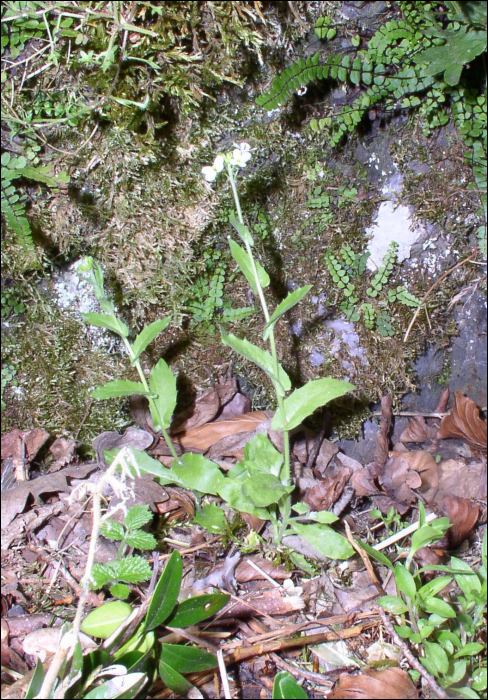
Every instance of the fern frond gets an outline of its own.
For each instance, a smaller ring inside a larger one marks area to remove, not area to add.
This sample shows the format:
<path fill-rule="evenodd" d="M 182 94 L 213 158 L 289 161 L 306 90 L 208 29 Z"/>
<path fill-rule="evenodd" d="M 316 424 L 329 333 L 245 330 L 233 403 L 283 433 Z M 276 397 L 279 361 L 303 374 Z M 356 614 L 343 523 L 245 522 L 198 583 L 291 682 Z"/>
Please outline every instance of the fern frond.
<path fill-rule="evenodd" d="M 25 203 L 26 199 L 25 195 L 19 194 L 15 187 L 11 183 L 11 181 L 2 179 L 1 188 L 1 210 L 2 214 L 5 218 L 6 226 L 14 234 L 25 249 L 33 249 L 34 247 L 30 225 L 25 215 Z"/>

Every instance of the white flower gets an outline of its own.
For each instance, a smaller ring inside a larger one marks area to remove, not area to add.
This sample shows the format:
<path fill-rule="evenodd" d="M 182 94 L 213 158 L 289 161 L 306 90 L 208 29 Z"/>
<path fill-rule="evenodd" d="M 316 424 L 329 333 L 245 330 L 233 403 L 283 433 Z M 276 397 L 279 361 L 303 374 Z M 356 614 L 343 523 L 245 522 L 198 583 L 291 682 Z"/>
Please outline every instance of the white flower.
<path fill-rule="evenodd" d="M 222 155 L 217 155 L 212 166 L 207 166 L 203 167 L 201 171 L 205 178 L 209 182 L 213 182 L 215 179 L 218 173 L 222 171 L 224 166 L 224 159 Z"/>
<path fill-rule="evenodd" d="M 251 150 L 249 144 L 244 142 L 240 144 L 234 144 L 235 148 L 232 153 L 232 157 L 230 161 L 230 165 L 236 165 L 240 167 L 245 167 L 247 163 L 251 157 Z"/>

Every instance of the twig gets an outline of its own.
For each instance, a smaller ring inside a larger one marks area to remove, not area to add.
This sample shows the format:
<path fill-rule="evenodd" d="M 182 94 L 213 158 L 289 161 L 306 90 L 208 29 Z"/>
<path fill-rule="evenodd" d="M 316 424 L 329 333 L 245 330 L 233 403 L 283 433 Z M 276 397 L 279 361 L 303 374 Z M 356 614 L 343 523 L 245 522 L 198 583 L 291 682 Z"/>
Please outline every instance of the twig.
<path fill-rule="evenodd" d="M 379 610 L 379 614 L 384 625 L 390 634 L 393 641 L 402 651 L 412 668 L 419 672 L 434 693 L 439 698 L 449 698 L 449 695 L 438 685 L 433 676 L 431 676 L 418 660 L 413 655 L 410 651 L 404 640 L 402 640 L 396 632 L 386 612 Z"/>
<path fill-rule="evenodd" d="M 331 687 L 333 683 L 325 677 L 328 674 L 332 674 L 340 672 L 341 668 L 334 668 L 333 670 L 322 673 L 314 673 L 302 668 L 298 668 L 280 658 L 276 653 L 271 653 L 270 656 L 276 665 L 299 679 L 303 678 L 308 681 L 316 685 Z"/>
<path fill-rule="evenodd" d="M 248 659 L 259 655 L 315 644 L 319 644 L 324 642 L 337 641 L 337 639 L 347 639 L 357 637 L 365 630 L 374 626 L 376 622 L 368 621 L 359 625 L 341 630 L 327 631 L 317 634 L 288 638 L 267 642 L 246 647 L 241 647 L 233 650 L 226 659 L 227 663 L 234 663 Z"/>
<path fill-rule="evenodd" d="M 450 413 L 445 412 L 434 412 L 426 413 L 428 412 L 408 411 L 399 412 L 393 413 L 394 417 L 414 417 L 435 418 L 439 418 L 439 420 Z M 382 411 L 375 411 L 371 414 L 377 416 L 382 416 Z"/>
<path fill-rule="evenodd" d="M 369 575 L 371 580 L 378 591 L 379 595 L 386 595 L 382 585 L 378 579 L 375 573 L 370 560 L 366 552 L 362 548 L 357 545 L 352 536 L 350 528 L 347 522 L 348 521 L 344 521 L 345 530 L 347 539 L 351 545 L 359 555 L 361 558 Z"/>
<path fill-rule="evenodd" d="M 433 283 L 424 296 L 421 301 L 413 316 L 408 328 L 405 334 L 403 342 L 406 343 L 407 341 L 413 326 L 419 314 L 422 307 L 427 299 L 435 288 L 448 276 L 455 270 L 474 258 L 478 254 L 477 251 L 458 263 L 454 266 L 448 270 L 437 280 Z"/>

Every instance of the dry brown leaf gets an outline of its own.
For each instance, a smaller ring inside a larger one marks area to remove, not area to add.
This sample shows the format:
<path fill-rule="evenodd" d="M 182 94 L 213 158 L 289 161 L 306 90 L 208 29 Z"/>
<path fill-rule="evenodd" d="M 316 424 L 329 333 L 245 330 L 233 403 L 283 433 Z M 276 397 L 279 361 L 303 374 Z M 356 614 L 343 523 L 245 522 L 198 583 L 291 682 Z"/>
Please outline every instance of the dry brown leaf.
<path fill-rule="evenodd" d="M 461 391 L 454 392 L 455 402 L 450 414 L 442 419 L 438 435 L 439 438 L 460 438 L 464 440 L 473 451 L 477 451 L 487 454 L 487 423 L 480 417 L 480 413 L 478 408 L 474 401 L 464 396 Z"/>
<path fill-rule="evenodd" d="M 216 443 L 223 438 L 240 433 L 250 433 L 259 425 L 264 421 L 268 420 L 272 414 L 270 412 L 256 411 L 225 420 L 211 423 L 178 434 L 175 439 L 184 449 L 188 450 L 193 449 L 197 449 L 205 452 Z"/>
<path fill-rule="evenodd" d="M 197 398 L 193 405 L 179 414 L 175 414 L 171 423 L 170 434 L 173 435 L 199 427 L 214 420 L 222 407 L 229 403 L 237 393 L 237 383 L 235 378 L 228 379 L 220 379 L 210 390 L 200 397 Z"/>
<path fill-rule="evenodd" d="M 434 410 L 434 413 L 444 413 L 447 411 L 447 407 L 450 395 L 450 391 L 447 386 L 443 391 Z"/>
<path fill-rule="evenodd" d="M 281 566 L 275 566 L 272 562 L 257 555 L 245 559 L 239 563 L 235 571 L 235 578 L 238 583 L 245 583 L 254 580 L 263 580 L 267 578 L 250 564 L 250 560 L 274 580 L 283 580 L 291 577 L 291 572 L 286 571 L 285 567 Z"/>
<path fill-rule="evenodd" d="M 169 500 L 168 492 L 162 486 L 154 481 L 152 474 L 144 474 L 139 477 L 135 477 L 132 483 L 131 492 L 129 496 L 124 501 L 127 509 L 135 505 L 148 505 L 152 512 L 161 512 L 158 505 Z M 122 524 L 125 518 L 123 508 L 115 512 L 112 518 Z M 116 506 L 122 502 L 122 499 L 115 495 L 111 499 L 110 504 L 111 508 L 116 508 Z"/>
<path fill-rule="evenodd" d="M 13 488 L 1 493 L 1 524 L 2 530 L 8 527 L 17 514 L 22 512 L 30 494 L 35 498 L 43 493 L 64 492 L 69 492 L 71 489 L 67 482 L 67 477 L 75 479 L 83 478 L 99 466 L 95 463 L 91 464 L 69 467 L 53 474 L 48 474 L 26 482 L 19 484 Z"/>
<path fill-rule="evenodd" d="M 323 481 L 316 481 L 315 485 L 307 489 L 303 497 L 303 501 L 314 511 L 318 511 L 329 510 L 336 502 L 340 497 L 352 473 L 352 469 L 342 466 L 336 469 L 336 473 L 326 477 Z M 328 473 L 332 470 L 329 468 Z"/>
<path fill-rule="evenodd" d="M 56 439 L 49 449 L 54 457 L 54 462 L 49 467 L 49 472 L 51 473 L 57 471 L 67 464 L 74 460 L 74 453 L 76 445 L 76 441 L 71 438 L 61 438 Z"/>
<path fill-rule="evenodd" d="M 392 406 L 392 397 L 388 394 L 383 396 L 381 402 L 381 409 L 382 415 L 380 425 L 380 430 L 376 437 L 375 461 L 383 466 L 388 458 L 389 450 L 389 435 L 393 419 Z"/>
<path fill-rule="evenodd" d="M 440 502 L 439 497 L 447 495 L 456 496 L 460 498 L 472 499 L 483 498 L 486 496 L 486 464 L 482 461 L 472 462 L 468 464 L 461 460 L 451 459 L 440 461 L 438 466 L 439 474 L 439 491 L 436 499 Z"/>
<path fill-rule="evenodd" d="M 246 396 L 238 392 L 223 408 L 220 414 L 217 416 L 216 421 L 219 421 L 251 412 L 252 404 L 251 400 Z"/>
<path fill-rule="evenodd" d="M 438 427 L 427 423 L 424 418 L 417 416 L 410 419 L 407 427 L 402 433 L 399 440 L 403 443 L 415 442 L 413 443 L 422 443 L 427 440 L 437 438 Z"/>
<path fill-rule="evenodd" d="M 333 443 L 328 440 L 324 439 L 321 445 L 315 460 L 315 469 L 319 471 L 323 475 L 326 471 L 329 464 L 332 459 L 339 451 L 337 446 Z"/>
<path fill-rule="evenodd" d="M 443 500 L 443 512 L 449 519 L 452 525 L 447 532 L 448 549 L 456 549 L 466 539 L 472 534 L 478 520 L 479 514 L 479 507 L 466 499 L 453 496 L 445 496 Z"/>
<path fill-rule="evenodd" d="M 2 436 L 1 441 L 1 451 L 2 459 L 9 457 L 17 459 L 25 458 L 25 460 L 30 461 L 34 458 L 39 450 L 49 438 L 49 434 L 44 430 L 40 428 L 34 428 L 33 430 L 27 431 L 22 431 L 15 429 Z"/>
<path fill-rule="evenodd" d="M 350 699 L 388 700 L 413 699 L 418 698 L 418 692 L 407 673 L 399 668 L 390 668 L 379 671 L 368 670 L 359 675 L 340 674 L 339 683 L 328 697 L 329 700 Z"/>
<path fill-rule="evenodd" d="M 264 591 L 261 595 L 254 594 L 249 599 L 247 606 L 245 598 L 237 600 L 232 599 L 218 614 L 219 618 L 230 618 L 254 617 L 256 613 L 266 615 L 284 615 L 301 610 L 305 607 L 305 601 L 297 596 L 287 596 L 278 588 Z"/>
<path fill-rule="evenodd" d="M 413 492 L 413 488 L 421 492 L 426 502 L 430 502 L 435 495 L 439 483 L 438 466 L 434 459 L 428 452 L 422 451 L 415 452 L 392 452 L 379 479 L 389 494 L 394 496 L 400 503 L 410 503 L 417 500 L 417 495 Z"/>
<path fill-rule="evenodd" d="M 105 465 L 105 459 L 102 453 L 106 450 L 120 449 L 126 446 L 142 451 L 149 447 L 153 442 L 154 438 L 150 432 L 133 427 L 129 427 L 122 435 L 115 431 L 105 431 L 98 435 L 92 442 L 92 446 L 96 453 L 99 461 Z"/>
<path fill-rule="evenodd" d="M 378 493 L 378 489 L 375 485 L 369 471 L 366 467 L 364 467 L 352 474 L 350 482 L 355 491 L 355 495 L 359 497 L 373 495 Z"/>

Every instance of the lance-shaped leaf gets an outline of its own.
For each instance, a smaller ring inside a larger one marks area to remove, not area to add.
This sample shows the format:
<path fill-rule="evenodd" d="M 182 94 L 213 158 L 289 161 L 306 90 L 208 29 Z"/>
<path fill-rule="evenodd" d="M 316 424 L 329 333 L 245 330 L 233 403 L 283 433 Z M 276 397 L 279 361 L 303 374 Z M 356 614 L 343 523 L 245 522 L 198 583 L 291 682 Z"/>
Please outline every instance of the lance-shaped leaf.
<path fill-rule="evenodd" d="M 188 680 L 164 660 L 160 659 L 158 663 L 159 674 L 164 684 L 175 694 L 179 697 L 183 697 L 194 687 Z"/>
<path fill-rule="evenodd" d="M 170 322 L 170 317 L 166 317 L 166 318 L 155 321 L 141 331 L 136 338 L 132 346 L 134 354 L 131 364 L 134 365 L 134 364 L 141 354 L 160 332 L 165 329 Z"/>
<path fill-rule="evenodd" d="M 263 333 L 263 339 L 265 340 L 268 338 L 272 328 L 279 319 L 281 317 L 298 303 L 306 295 L 313 285 L 307 285 L 302 287 L 287 295 L 287 296 L 276 308 L 267 324 L 265 325 Z"/>
<path fill-rule="evenodd" d="M 176 404 L 177 399 L 176 378 L 165 361 L 161 358 L 151 371 L 150 378 L 150 386 L 152 393 L 158 395 L 152 403 L 157 410 L 157 414 L 155 414 L 150 403 L 151 415 L 156 429 L 169 428 L 171 420 Z"/>
<path fill-rule="evenodd" d="M 250 231 L 247 226 L 239 222 L 233 214 L 229 218 L 230 222 L 236 230 L 239 235 L 241 239 L 244 243 L 248 242 L 251 246 L 255 245 Z"/>
<path fill-rule="evenodd" d="M 215 655 L 204 651 L 196 647 L 184 646 L 177 644 L 167 644 L 163 643 L 161 646 L 161 655 L 172 668 L 181 673 L 193 673 L 212 669 L 217 667 L 217 660 Z"/>
<path fill-rule="evenodd" d="M 230 599 L 230 595 L 217 593 L 215 594 L 205 594 L 186 599 L 179 603 L 171 617 L 166 620 L 165 625 L 171 627 L 188 627 L 210 617 L 224 607 Z"/>
<path fill-rule="evenodd" d="M 182 575 L 182 561 L 181 556 L 178 551 L 173 551 L 157 584 L 155 589 L 146 615 L 145 626 L 145 630 L 149 631 L 156 628 L 166 620 L 173 611 L 177 603 L 178 595 L 180 590 Z"/>
<path fill-rule="evenodd" d="M 278 362 L 278 369 L 270 353 L 256 346 L 244 339 L 240 339 L 232 334 L 228 334 L 221 330 L 222 342 L 230 347 L 244 357 L 253 362 L 263 370 L 274 383 L 277 391 L 282 397 L 291 387 L 291 382 L 285 371 Z"/>
<path fill-rule="evenodd" d="M 231 250 L 231 254 L 251 286 L 254 294 L 258 293 L 253 271 L 251 261 L 247 252 L 233 240 L 229 238 L 229 245 Z M 257 260 L 255 263 L 260 284 L 264 288 L 268 286 L 270 282 L 270 279 L 267 273 Z"/>
<path fill-rule="evenodd" d="M 128 327 L 121 321 L 117 318 L 109 315 L 90 312 L 92 313 L 85 313 L 81 314 L 85 321 L 93 325 L 105 328 L 114 332 L 123 337 L 127 337 L 129 333 Z"/>
<path fill-rule="evenodd" d="M 312 414 L 317 408 L 326 404 L 330 401 L 356 388 L 348 382 L 331 378 L 323 378 L 311 381 L 304 386 L 296 390 L 284 400 L 285 419 L 286 423 L 283 427 L 281 414 L 278 410 L 274 416 L 271 425 L 272 429 L 276 430 L 283 429 L 290 430 L 301 424 L 304 419 Z"/>
<path fill-rule="evenodd" d="M 115 380 L 107 383 L 91 392 L 91 397 L 98 399 L 105 399 L 110 398 L 130 396 L 135 394 L 147 396 L 153 395 L 150 391 L 146 391 L 142 383 L 128 380 Z"/>

